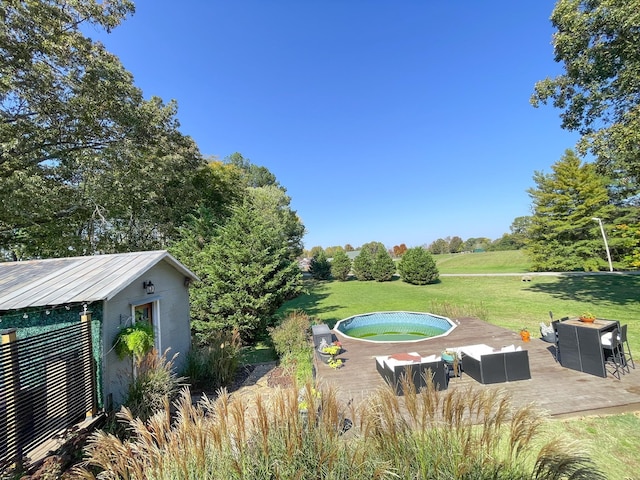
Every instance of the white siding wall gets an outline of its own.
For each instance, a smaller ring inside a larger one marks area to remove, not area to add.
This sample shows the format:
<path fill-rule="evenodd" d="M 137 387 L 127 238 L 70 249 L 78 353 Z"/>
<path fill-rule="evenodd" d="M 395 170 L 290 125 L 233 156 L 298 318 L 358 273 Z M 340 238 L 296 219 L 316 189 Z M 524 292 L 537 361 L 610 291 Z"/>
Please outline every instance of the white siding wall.
<path fill-rule="evenodd" d="M 154 301 L 154 317 L 159 323 L 159 331 L 156 332 L 160 354 L 170 347 L 167 357 L 170 359 L 175 353 L 180 353 L 176 359 L 176 369 L 179 374 L 185 363 L 191 340 L 189 318 L 189 303 L 188 290 L 184 285 L 184 275 L 165 262 L 161 262 L 133 282 L 111 300 L 105 303 L 103 330 L 104 337 L 103 352 L 104 363 L 103 384 L 105 399 L 111 395 L 115 407 L 123 401 L 131 376 L 131 359 L 119 360 L 115 352 L 111 350 L 113 341 L 120 328 L 127 320 L 130 325 L 133 306 Z M 151 281 L 155 287 L 155 293 L 150 295 L 143 290 L 144 281 Z"/>

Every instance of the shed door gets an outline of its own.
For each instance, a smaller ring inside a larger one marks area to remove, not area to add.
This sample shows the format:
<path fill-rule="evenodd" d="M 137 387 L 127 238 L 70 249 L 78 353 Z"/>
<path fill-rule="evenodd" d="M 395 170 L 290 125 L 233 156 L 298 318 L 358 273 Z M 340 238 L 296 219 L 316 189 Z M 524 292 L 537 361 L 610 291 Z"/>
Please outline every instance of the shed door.
<path fill-rule="evenodd" d="M 155 347 L 159 352 L 159 344 L 160 340 L 159 336 L 159 332 L 157 328 L 157 315 L 154 308 L 154 302 L 150 302 L 143 304 L 137 305 L 134 307 L 135 323 L 143 322 L 147 323 L 151 325 L 153 329 L 155 341 Z"/>
<path fill-rule="evenodd" d="M 153 327 L 153 303 L 148 303 L 144 304 L 135 306 L 135 323 L 143 322 L 148 323 Z"/>

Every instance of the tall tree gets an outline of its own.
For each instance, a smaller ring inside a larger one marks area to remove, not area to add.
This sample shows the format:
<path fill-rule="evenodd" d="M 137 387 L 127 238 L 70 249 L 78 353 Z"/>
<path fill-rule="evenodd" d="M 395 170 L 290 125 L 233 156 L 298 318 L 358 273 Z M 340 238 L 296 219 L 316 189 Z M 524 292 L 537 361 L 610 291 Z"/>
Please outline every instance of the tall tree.
<path fill-rule="evenodd" d="M 233 213 L 226 224 L 218 228 L 216 234 L 193 259 L 194 265 L 189 265 L 202 280 L 191 293 L 193 328 L 205 341 L 213 330 L 237 328 L 245 340 L 250 340 L 266 329 L 276 311 L 283 303 L 301 291 L 301 272 L 296 262 L 292 259 L 289 239 L 284 234 L 287 227 L 273 221 L 281 218 L 276 211 L 265 211 L 264 198 L 269 196 L 272 192 L 253 192 L 246 196 L 240 204 L 233 207 Z"/>
<path fill-rule="evenodd" d="M 386 248 L 384 244 L 380 242 L 375 241 L 371 241 L 362 245 L 359 250 L 368 250 L 372 257 L 373 259 L 376 256 L 379 250 L 385 250 L 386 252 Z"/>
<path fill-rule="evenodd" d="M 438 238 L 438 239 L 434 241 L 429 245 L 428 250 L 433 254 L 442 254 L 449 253 L 449 242 L 442 238 Z"/>
<path fill-rule="evenodd" d="M 547 78 L 536 84 L 532 100 L 534 106 L 551 101 L 555 107 L 562 109 L 561 118 L 563 128 L 581 133 L 579 151 L 583 153 L 590 149 L 598 160 L 599 166 L 605 168 L 608 173 L 621 177 L 633 177 L 636 190 L 640 176 L 640 60 L 638 49 L 640 42 L 640 0 L 558 0 L 551 16 L 551 22 L 557 30 L 553 37 L 555 60 L 564 65 L 564 73 L 554 78 Z"/>
<path fill-rule="evenodd" d="M 324 251 L 319 251 L 315 253 L 310 262 L 309 268 L 309 272 L 314 279 L 319 280 L 326 280 L 330 278 L 331 274 L 331 264 L 328 259 Z"/>
<path fill-rule="evenodd" d="M 292 261 L 296 260 L 303 252 L 303 248 L 302 239 L 305 233 L 305 228 L 296 212 L 290 208 L 290 197 L 286 195 L 285 188 L 271 184 L 261 187 L 249 187 L 247 190 L 247 195 L 252 198 L 253 205 L 260 210 L 267 221 L 271 222 L 272 227 L 278 234 L 281 240 L 285 241 L 288 247 L 289 257 Z"/>
<path fill-rule="evenodd" d="M 225 159 L 226 163 L 234 166 L 244 172 L 244 180 L 249 187 L 280 186 L 276 179 L 275 175 L 266 168 L 266 167 L 253 164 L 250 160 L 245 158 L 241 153 L 236 152 Z"/>
<path fill-rule="evenodd" d="M 417 285 L 424 285 L 437 282 L 439 278 L 439 272 L 431 253 L 422 247 L 414 247 L 407 250 L 398 264 L 398 270 L 403 281 L 409 283 Z"/>
<path fill-rule="evenodd" d="M 405 253 L 407 249 L 406 244 L 403 243 L 399 245 L 394 245 L 393 250 L 393 254 L 394 256 L 399 258 L 400 257 Z"/>
<path fill-rule="evenodd" d="M 605 221 L 610 218 L 613 208 L 610 204 L 604 179 L 596 173 L 594 165 L 589 163 L 583 164 L 573 151 L 567 150 L 561 159 L 552 166 L 553 173 L 549 174 L 535 171 L 534 178 L 537 187 L 528 190 L 533 203 L 533 212 L 529 229 L 528 252 L 535 270 L 550 271 L 595 270 L 603 261 L 604 252 L 598 224 L 592 218 L 598 217 Z"/>
<path fill-rule="evenodd" d="M 378 249 L 373 259 L 372 270 L 372 275 L 373 279 L 379 282 L 390 281 L 396 272 L 396 266 L 389 252 L 385 249 Z"/>
<path fill-rule="evenodd" d="M 346 281 L 351 271 L 352 265 L 352 261 L 344 250 L 337 250 L 331 262 L 331 274 L 333 278 L 342 281 Z"/>
<path fill-rule="evenodd" d="M 462 250 L 464 243 L 460 236 L 453 236 L 449 241 L 449 243 L 448 248 L 450 253 L 458 253 Z"/>
<path fill-rule="evenodd" d="M 374 258 L 371 252 L 368 248 L 363 248 L 360 252 L 355 258 L 353 262 L 353 269 L 354 273 L 358 280 L 364 281 L 368 281 L 373 280 L 373 264 Z"/>
<path fill-rule="evenodd" d="M 173 230 L 197 193 L 191 186 L 191 175 L 200 165 L 200 156 L 193 142 L 179 133 L 175 103 L 164 104 L 158 97 L 146 100 L 118 59 L 82 33 L 90 28 L 114 29 L 134 8 L 129 0 L 102 2 L 94 0 L 34 0 L 27 2 L 3 2 L 0 7 L 0 198 L 3 208 L 0 212 L 0 248 L 11 251 L 14 257 L 50 256 L 149 248 L 160 245 Z"/>

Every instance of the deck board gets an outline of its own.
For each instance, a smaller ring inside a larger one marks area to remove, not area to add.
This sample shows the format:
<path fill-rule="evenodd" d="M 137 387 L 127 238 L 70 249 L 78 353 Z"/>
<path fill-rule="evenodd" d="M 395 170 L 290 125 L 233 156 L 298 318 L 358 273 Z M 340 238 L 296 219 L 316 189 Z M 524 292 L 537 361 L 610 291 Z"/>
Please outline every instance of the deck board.
<path fill-rule="evenodd" d="M 602 413 L 640 410 L 640 369 L 632 369 L 630 374 L 622 375 L 620 380 L 611 376 L 603 378 L 562 367 L 554 358 L 554 346 L 536 337 L 534 332 L 530 342 L 523 342 L 518 333 L 485 322 L 476 318 L 454 319 L 458 325 L 448 336 L 429 339 L 408 343 L 375 343 L 347 338 L 333 331 L 334 337 L 342 342 L 343 352 L 340 356 L 344 363 L 340 369 L 335 370 L 315 360 L 316 378 L 319 384 L 334 387 L 341 400 L 357 402 L 364 399 L 385 385 L 375 366 L 375 356 L 415 351 L 422 355 L 439 354 L 446 348 L 483 343 L 497 348 L 513 344 L 528 350 L 532 379 L 489 385 L 482 385 L 463 373 L 462 377 L 450 379 L 449 388 L 465 388 L 482 389 L 497 388 L 505 390 L 511 395 L 513 405 L 517 407 L 533 403 L 553 417 L 566 417 Z"/>

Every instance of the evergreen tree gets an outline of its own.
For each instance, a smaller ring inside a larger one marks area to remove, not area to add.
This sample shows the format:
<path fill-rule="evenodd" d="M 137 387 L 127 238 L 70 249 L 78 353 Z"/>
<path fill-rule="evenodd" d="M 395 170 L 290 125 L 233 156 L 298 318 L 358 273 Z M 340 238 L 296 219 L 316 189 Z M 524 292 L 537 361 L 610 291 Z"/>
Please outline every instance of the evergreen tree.
<path fill-rule="evenodd" d="M 309 272 L 314 279 L 319 280 L 326 280 L 330 278 L 331 274 L 331 265 L 327 258 L 325 253 L 321 250 L 316 252 L 312 258 L 310 262 L 309 268 Z"/>
<path fill-rule="evenodd" d="M 371 253 L 369 249 L 363 248 L 354 260 L 353 265 L 354 273 L 358 280 L 367 281 L 373 280 L 373 258 Z"/>
<path fill-rule="evenodd" d="M 398 264 L 398 269 L 403 281 L 417 285 L 422 285 L 434 283 L 439 279 L 439 273 L 435 262 L 429 251 L 421 247 L 415 247 L 407 250 Z"/>
<path fill-rule="evenodd" d="M 378 249 L 373 261 L 372 270 L 372 275 L 373 279 L 379 282 L 390 281 L 396 272 L 396 265 L 388 251 L 384 249 Z"/>
<path fill-rule="evenodd" d="M 614 207 L 610 204 L 604 178 L 598 175 L 593 164 L 583 164 L 573 151 L 567 150 L 561 159 L 552 166 L 553 174 L 534 173 L 534 180 L 538 187 L 529 189 L 528 193 L 532 199 L 534 212 L 528 231 L 529 236 L 527 250 L 531 260 L 533 269 L 537 271 L 559 271 L 596 270 L 600 266 L 605 266 L 605 253 L 598 224 L 592 219 L 599 216 L 603 221 L 610 218 Z"/>
<path fill-rule="evenodd" d="M 331 274 L 333 278 L 342 281 L 346 281 L 351 271 L 352 266 L 352 262 L 351 260 L 344 250 L 337 250 L 334 255 L 331 262 Z"/>
<path fill-rule="evenodd" d="M 242 203 L 232 208 L 231 216 L 225 225 L 217 228 L 215 236 L 198 246 L 199 236 L 189 229 L 183 244 L 176 245 L 176 251 L 184 251 L 193 255 L 187 264 L 202 280 L 191 290 L 192 318 L 192 328 L 204 341 L 215 330 L 237 328 L 246 341 L 265 331 L 277 309 L 287 300 L 301 292 L 301 273 L 296 262 L 292 259 L 286 225 L 274 223 L 276 216 L 264 211 L 264 204 L 256 201 L 256 195 L 247 194 Z"/>

